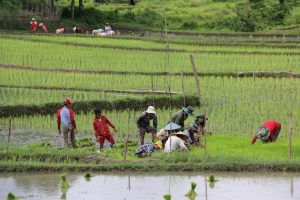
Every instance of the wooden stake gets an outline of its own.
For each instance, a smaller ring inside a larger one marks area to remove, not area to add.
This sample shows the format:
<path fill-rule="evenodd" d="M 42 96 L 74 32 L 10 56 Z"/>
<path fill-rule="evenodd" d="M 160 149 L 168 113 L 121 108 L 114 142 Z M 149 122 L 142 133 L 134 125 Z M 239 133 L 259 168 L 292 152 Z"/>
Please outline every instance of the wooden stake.
<path fill-rule="evenodd" d="M 154 86 L 153 75 L 151 75 L 151 82 L 152 96 L 152 104 L 154 107 Z"/>
<path fill-rule="evenodd" d="M 128 151 L 128 142 L 130 134 L 130 123 L 131 113 L 129 109 L 128 110 L 128 132 L 125 142 L 125 149 L 124 156 L 124 160 L 125 162 Z"/>
<path fill-rule="evenodd" d="M 292 113 L 290 113 L 290 123 L 288 136 L 289 140 L 288 145 L 288 159 L 291 160 L 292 148 Z"/>
<path fill-rule="evenodd" d="M 184 107 L 186 107 L 186 100 L 184 86 L 184 80 L 183 71 L 181 71 L 182 87 L 183 99 L 184 103 Z"/>
<path fill-rule="evenodd" d="M 197 93 L 199 104 L 200 102 L 200 96 L 201 98 L 200 93 L 200 84 L 197 71 L 193 56 L 192 55 L 191 53 L 190 55 L 190 59 L 192 66 L 195 79 L 197 88 Z"/>
<path fill-rule="evenodd" d="M 8 143 L 10 143 L 10 139 L 12 127 L 12 121 L 10 117 L 9 122 L 9 127 L 8 132 L 9 130 L 8 135 Z"/>

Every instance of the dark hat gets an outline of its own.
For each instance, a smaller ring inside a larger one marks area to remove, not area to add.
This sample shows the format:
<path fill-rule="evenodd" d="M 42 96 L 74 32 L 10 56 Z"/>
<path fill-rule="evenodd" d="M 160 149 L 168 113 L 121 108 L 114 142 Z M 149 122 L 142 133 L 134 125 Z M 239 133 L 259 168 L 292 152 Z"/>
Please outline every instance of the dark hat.
<path fill-rule="evenodd" d="M 194 115 L 193 112 L 193 108 L 191 106 L 187 106 L 189 107 L 183 108 L 183 111 L 189 115 Z"/>

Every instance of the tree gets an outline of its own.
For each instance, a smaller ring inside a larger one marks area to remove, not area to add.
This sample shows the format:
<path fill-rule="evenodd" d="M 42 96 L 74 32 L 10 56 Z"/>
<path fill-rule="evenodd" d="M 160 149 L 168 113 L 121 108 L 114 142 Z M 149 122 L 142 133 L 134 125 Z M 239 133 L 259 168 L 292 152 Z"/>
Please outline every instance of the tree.
<path fill-rule="evenodd" d="M 83 0 L 79 0 L 79 12 L 81 13 L 82 12 L 84 7 L 83 2 Z"/>
<path fill-rule="evenodd" d="M 74 19 L 75 17 L 75 13 L 74 15 L 75 9 L 75 0 L 71 0 L 71 18 Z"/>

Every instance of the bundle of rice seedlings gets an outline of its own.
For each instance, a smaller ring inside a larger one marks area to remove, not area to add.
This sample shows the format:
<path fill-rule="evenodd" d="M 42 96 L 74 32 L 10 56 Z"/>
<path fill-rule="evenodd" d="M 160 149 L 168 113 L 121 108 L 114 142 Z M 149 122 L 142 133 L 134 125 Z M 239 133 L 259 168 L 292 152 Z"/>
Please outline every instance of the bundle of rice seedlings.
<path fill-rule="evenodd" d="M 87 181 L 91 181 L 90 180 L 92 176 L 90 172 L 87 172 L 84 176 L 84 177 Z"/>
<path fill-rule="evenodd" d="M 9 192 L 7 196 L 7 200 L 14 200 L 18 199 L 13 193 Z"/>
<path fill-rule="evenodd" d="M 195 182 L 192 182 L 191 184 L 191 188 L 189 192 L 188 193 L 187 192 L 185 196 L 191 199 L 195 199 L 197 195 L 197 192 L 196 194 L 195 189 L 197 185 Z"/>
<path fill-rule="evenodd" d="M 61 177 L 60 184 L 60 189 L 63 194 L 67 193 L 68 190 L 70 186 L 67 180 L 67 176 L 66 173 L 64 173 L 59 176 Z"/>
<path fill-rule="evenodd" d="M 208 181 L 211 182 L 215 182 L 216 180 L 214 176 L 215 175 L 210 174 L 212 175 L 209 175 Z"/>
<path fill-rule="evenodd" d="M 164 200 L 171 200 L 171 195 L 169 194 L 167 194 L 163 196 Z"/>

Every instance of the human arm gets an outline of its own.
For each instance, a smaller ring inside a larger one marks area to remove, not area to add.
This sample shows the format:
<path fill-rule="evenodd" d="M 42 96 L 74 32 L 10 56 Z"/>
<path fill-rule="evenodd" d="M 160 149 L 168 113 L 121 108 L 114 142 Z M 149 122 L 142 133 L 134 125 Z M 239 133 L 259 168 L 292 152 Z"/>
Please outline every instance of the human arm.
<path fill-rule="evenodd" d="M 157 124 L 158 125 L 157 121 L 157 117 L 154 113 L 153 122 L 153 127 L 155 130 L 156 132 L 157 128 Z"/>
<path fill-rule="evenodd" d="M 118 132 L 115 126 L 114 127 L 114 123 L 113 125 L 112 122 L 105 116 L 106 123 L 110 125 L 114 130 L 116 132 Z"/>
<path fill-rule="evenodd" d="M 57 123 L 58 133 L 60 136 L 61 132 L 61 127 L 60 129 L 61 125 L 61 121 L 60 114 L 61 109 L 60 108 L 57 112 Z"/>
<path fill-rule="evenodd" d="M 257 138 L 255 134 L 252 140 L 251 144 L 254 144 L 255 143 Z"/>
<path fill-rule="evenodd" d="M 188 150 L 186 146 L 184 141 L 181 139 L 180 138 L 178 144 L 181 150 Z"/>
<path fill-rule="evenodd" d="M 73 110 L 71 109 L 69 109 L 70 113 L 70 117 L 71 123 L 74 129 L 76 129 L 75 115 Z"/>

